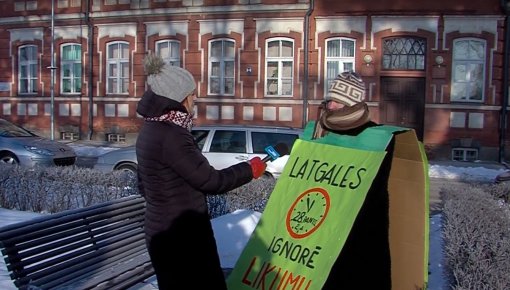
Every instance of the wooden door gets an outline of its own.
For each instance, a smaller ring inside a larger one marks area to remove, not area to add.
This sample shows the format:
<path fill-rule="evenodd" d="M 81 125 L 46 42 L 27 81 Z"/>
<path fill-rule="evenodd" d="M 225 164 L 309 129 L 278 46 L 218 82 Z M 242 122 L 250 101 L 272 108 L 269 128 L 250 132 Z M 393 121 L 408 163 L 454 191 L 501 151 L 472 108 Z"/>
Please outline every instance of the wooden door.
<path fill-rule="evenodd" d="M 425 78 L 395 77 L 383 77 L 381 80 L 381 92 L 380 115 L 382 124 L 391 125 L 409 128 L 413 128 L 416 132 L 418 138 L 421 142 L 423 138 L 424 110 L 425 100 Z"/>

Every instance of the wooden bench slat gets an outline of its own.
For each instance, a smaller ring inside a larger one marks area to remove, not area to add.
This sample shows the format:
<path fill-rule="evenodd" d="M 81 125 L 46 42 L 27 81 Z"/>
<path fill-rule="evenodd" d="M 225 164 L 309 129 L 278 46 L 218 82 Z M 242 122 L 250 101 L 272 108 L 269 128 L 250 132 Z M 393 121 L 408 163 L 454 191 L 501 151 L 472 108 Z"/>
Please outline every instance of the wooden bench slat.
<path fill-rule="evenodd" d="M 27 232 L 31 232 L 40 228 L 46 228 L 54 225 L 54 220 L 58 220 L 58 224 L 62 224 L 69 221 L 69 220 L 81 218 L 104 212 L 112 211 L 119 208 L 123 208 L 130 205 L 137 204 L 145 204 L 142 198 L 135 196 L 131 196 L 115 201 L 105 202 L 105 203 L 78 209 L 65 211 L 60 213 L 53 214 L 39 217 L 26 221 L 5 226 L 0 229 L 0 242 Z"/>
<path fill-rule="evenodd" d="M 129 272 L 129 275 L 148 273 L 154 273 L 148 252 L 143 252 L 143 255 L 138 252 L 121 260 L 117 260 L 102 264 L 101 266 L 95 266 L 93 265 L 80 270 L 79 273 L 86 274 L 85 276 L 81 275 L 77 275 L 71 278 L 70 280 L 68 276 L 64 277 L 68 280 L 58 279 L 45 283 L 40 284 L 45 288 L 50 288 L 66 286 L 72 289 L 89 289 L 95 287 L 94 289 L 100 289 L 105 286 L 95 286 L 102 284 L 112 286 L 112 285 L 122 281 L 131 279 L 133 277 L 118 277 Z"/>
<path fill-rule="evenodd" d="M 126 250 L 124 248 L 120 248 L 113 250 L 109 254 L 104 257 L 97 257 L 83 261 L 78 264 L 70 266 L 52 274 L 47 275 L 43 275 L 33 279 L 37 284 L 42 286 L 45 288 L 51 288 L 66 285 L 76 285 L 77 281 L 84 280 L 91 280 L 91 284 L 94 277 L 103 275 L 103 280 L 112 279 L 112 274 L 116 275 L 115 270 L 127 261 L 131 261 L 130 266 L 135 267 L 151 262 L 146 251 L 143 244 L 139 244 L 137 248 Z M 77 287 L 74 289 L 82 289 L 82 287 Z M 95 282 L 100 282 L 96 278 Z M 144 258 L 135 258 L 140 256 Z M 118 255 L 122 252 L 122 256 Z"/>
<path fill-rule="evenodd" d="M 4 230 L 0 232 L 0 239 L 5 246 L 8 246 L 19 243 L 19 241 L 23 241 L 36 240 L 41 237 L 47 237 L 51 238 L 51 235 L 57 233 L 62 232 L 82 226 L 90 227 L 95 222 L 117 216 L 131 216 L 143 214 L 144 207 L 140 204 L 120 209 L 113 209 L 106 212 L 93 213 L 93 215 L 87 216 L 80 214 L 66 216 L 66 220 L 61 222 L 59 225 L 53 226 L 47 223 L 35 224 L 24 227 L 24 230 L 18 229 L 11 231 Z M 6 236 L 10 234 L 10 238 Z M 31 244 L 27 244 L 28 248 Z"/>
<path fill-rule="evenodd" d="M 10 275 L 18 289 L 25 289 L 29 284 L 45 289 L 61 289 L 66 286 L 70 289 L 125 289 L 155 275 L 145 245 L 145 237 L 143 229 L 145 202 L 139 195 L 126 198 L 80 209 L 67 211 L 0 228 L 0 246 Z"/>
<path fill-rule="evenodd" d="M 80 243 L 73 244 L 38 255 L 23 260 L 11 261 L 11 263 L 8 267 L 9 270 L 24 268 L 23 270 L 18 270 L 16 274 L 19 275 L 27 275 L 31 272 L 41 271 L 42 267 L 47 268 L 61 263 L 64 261 L 78 258 L 86 254 L 90 256 L 95 255 L 99 256 L 102 255 L 101 249 L 112 245 L 124 243 L 123 239 L 127 239 L 133 236 L 137 236 L 138 239 L 140 234 L 139 226 L 130 229 L 130 231 L 124 232 L 114 232 L 102 235 L 100 239 L 93 240 L 95 239 L 84 240 Z M 44 262 L 44 264 L 36 264 L 39 262 Z"/>
<path fill-rule="evenodd" d="M 106 222 L 100 229 L 92 231 L 90 227 L 80 227 L 79 230 L 74 230 L 56 235 L 53 235 L 47 238 L 42 238 L 32 241 L 20 244 L 12 245 L 10 250 L 6 251 L 8 254 L 18 252 L 19 257 L 22 259 L 26 257 L 37 255 L 38 253 L 45 252 L 51 249 L 59 249 L 61 253 L 66 251 L 65 249 L 61 249 L 62 246 L 69 245 L 85 241 L 91 243 L 90 239 L 93 238 L 98 239 L 101 235 L 114 230 L 121 229 L 117 232 L 128 231 L 136 227 L 143 227 L 143 216 L 137 216 L 139 217 L 131 218 L 129 221 L 125 220 L 122 222 L 116 221 L 116 223 L 109 226 Z M 126 227 L 129 223 L 130 227 Z M 106 235 L 103 239 L 107 237 Z"/>

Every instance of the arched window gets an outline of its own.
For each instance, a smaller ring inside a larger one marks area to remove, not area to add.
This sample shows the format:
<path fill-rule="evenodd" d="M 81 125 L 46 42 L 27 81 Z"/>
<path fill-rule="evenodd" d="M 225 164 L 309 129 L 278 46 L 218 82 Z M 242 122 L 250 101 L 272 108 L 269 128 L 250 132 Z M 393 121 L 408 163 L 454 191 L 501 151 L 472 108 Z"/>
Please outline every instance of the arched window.
<path fill-rule="evenodd" d="M 471 38 L 464 38 L 453 41 L 452 83 L 451 88 L 451 101 L 476 102 L 482 102 L 484 98 L 485 70 L 486 62 L 486 43 L 484 40 Z"/>
<path fill-rule="evenodd" d="M 235 42 L 228 39 L 220 39 L 218 40 L 213 40 L 209 42 L 209 94 L 214 95 L 234 95 L 235 73 Z"/>
<path fill-rule="evenodd" d="M 171 65 L 176 66 L 181 66 L 180 55 L 180 45 L 179 41 L 171 40 L 163 40 L 156 42 L 156 54 L 162 57 L 165 62 Z"/>
<path fill-rule="evenodd" d="M 415 37 L 391 37 L 383 40 L 383 50 L 382 67 L 386 70 L 425 70 L 426 39 Z"/>
<path fill-rule="evenodd" d="M 294 44 L 293 40 L 287 39 L 269 39 L 266 44 L 266 78 L 265 95 L 270 96 L 292 96 L 293 92 L 294 50 Z"/>
<path fill-rule="evenodd" d="M 37 93 L 38 67 L 37 45 L 27 45 L 19 47 L 19 66 L 18 70 L 19 74 L 19 85 L 18 89 L 20 94 L 33 94 Z"/>
<path fill-rule="evenodd" d="M 112 42 L 107 45 L 107 90 L 106 90 L 108 94 L 128 94 L 129 76 L 129 46 L 127 42 Z"/>
<path fill-rule="evenodd" d="M 327 92 L 332 82 L 335 78 L 339 74 L 345 71 L 354 71 L 355 65 L 355 41 L 351 39 L 345 38 L 334 38 L 326 40 L 325 79 L 325 91 Z"/>
<path fill-rule="evenodd" d="M 60 70 L 61 84 L 61 93 L 66 94 L 72 94 L 81 93 L 82 83 L 82 63 L 81 44 L 65 44 L 61 46 L 61 66 Z"/>

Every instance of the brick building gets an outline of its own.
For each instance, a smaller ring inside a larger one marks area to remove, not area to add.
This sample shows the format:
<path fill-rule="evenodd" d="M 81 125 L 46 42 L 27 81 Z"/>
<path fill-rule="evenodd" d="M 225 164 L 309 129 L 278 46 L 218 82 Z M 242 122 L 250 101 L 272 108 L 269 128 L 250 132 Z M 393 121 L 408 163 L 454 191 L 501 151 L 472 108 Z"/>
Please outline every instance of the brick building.
<path fill-rule="evenodd" d="M 167 61 L 188 69 L 197 81 L 199 98 L 196 105 L 196 124 L 249 124 L 291 127 L 299 127 L 316 118 L 317 107 L 323 99 L 330 80 L 343 70 L 354 70 L 362 75 L 367 85 L 367 99 L 373 119 L 378 122 L 414 128 L 426 146 L 431 158 L 502 160 L 507 154 L 505 148 L 508 133 L 505 129 L 508 101 L 508 3 L 504 0 L 439 1 L 371 0 L 104 0 L 53 0 L 17 0 L 0 0 L 0 116 L 44 135 L 60 139 L 88 139 L 133 142 L 142 121 L 136 113 L 136 104 L 146 88 L 142 59 L 148 51 L 161 54 Z"/>

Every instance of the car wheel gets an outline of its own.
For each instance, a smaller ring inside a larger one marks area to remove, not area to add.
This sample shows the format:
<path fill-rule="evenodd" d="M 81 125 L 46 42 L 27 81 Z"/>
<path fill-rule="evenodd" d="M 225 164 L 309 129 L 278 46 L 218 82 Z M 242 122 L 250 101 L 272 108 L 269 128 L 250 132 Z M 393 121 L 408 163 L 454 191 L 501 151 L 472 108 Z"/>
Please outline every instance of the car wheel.
<path fill-rule="evenodd" d="M 2 153 L 0 156 L 0 163 L 9 164 L 14 164 L 12 165 L 19 164 L 19 160 L 18 159 L 14 154 L 8 152 L 6 153 Z"/>
<path fill-rule="evenodd" d="M 116 167 L 115 169 L 118 170 L 134 174 L 135 176 L 137 173 L 137 165 L 133 163 L 125 163 Z"/>

